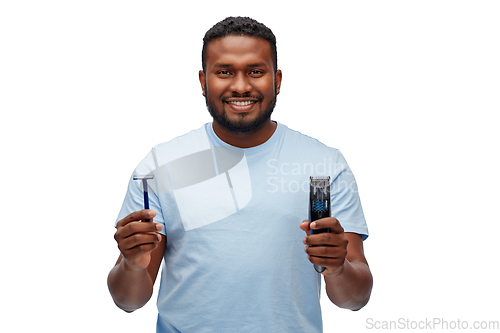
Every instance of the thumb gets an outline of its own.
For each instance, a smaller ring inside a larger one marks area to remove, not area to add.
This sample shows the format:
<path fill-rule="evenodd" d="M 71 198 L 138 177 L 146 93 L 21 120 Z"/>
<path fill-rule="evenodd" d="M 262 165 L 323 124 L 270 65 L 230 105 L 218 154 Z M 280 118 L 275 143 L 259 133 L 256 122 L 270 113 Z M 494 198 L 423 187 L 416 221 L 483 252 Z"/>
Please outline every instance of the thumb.
<path fill-rule="evenodd" d="M 305 232 L 307 233 L 305 234 L 309 234 L 309 229 L 310 231 L 309 224 L 309 220 L 305 220 L 300 224 L 300 228 Z"/>

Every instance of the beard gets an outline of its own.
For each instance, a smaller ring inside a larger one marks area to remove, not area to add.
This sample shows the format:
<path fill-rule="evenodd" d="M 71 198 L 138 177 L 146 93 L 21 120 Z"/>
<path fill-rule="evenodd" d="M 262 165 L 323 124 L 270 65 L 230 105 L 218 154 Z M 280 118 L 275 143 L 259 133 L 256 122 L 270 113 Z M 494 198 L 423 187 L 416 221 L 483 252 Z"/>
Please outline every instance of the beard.
<path fill-rule="evenodd" d="M 277 96 L 275 86 L 275 94 L 273 99 L 268 102 L 254 120 L 247 120 L 246 114 L 243 113 L 239 115 L 239 119 L 234 121 L 229 119 L 226 112 L 224 99 L 222 110 L 218 110 L 214 104 L 210 102 L 207 90 L 205 84 L 205 97 L 207 108 L 214 121 L 224 128 L 230 131 L 242 133 L 254 131 L 258 129 L 269 120 L 275 108 Z M 251 97 L 249 96 L 234 94 L 230 97 Z M 262 98 L 254 96 L 259 101 L 256 103 L 262 103 Z"/>

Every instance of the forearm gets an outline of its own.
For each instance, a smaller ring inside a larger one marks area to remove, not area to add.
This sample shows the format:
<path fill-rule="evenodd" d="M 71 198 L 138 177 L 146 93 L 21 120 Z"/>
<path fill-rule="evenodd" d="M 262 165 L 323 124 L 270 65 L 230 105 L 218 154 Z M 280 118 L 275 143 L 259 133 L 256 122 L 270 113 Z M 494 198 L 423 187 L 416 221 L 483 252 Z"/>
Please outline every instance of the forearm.
<path fill-rule="evenodd" d="M 370 270 L 367 264 L 358 261 L 354 262 L 350 262 L 346 259 L 342 269 L 339 274 L 332 276 L 325 276 L 326 290 L 328 296 L 331 301 L 339 307 L 357 311 L 367 304 L 372 290 L 373 280 Z"/>
<path fill-rule="evenodd" d="M 127 312 L 135 311 L 145 305 L 151 297 L 153 292 L 153 283 L 147 269 L 136 271 L 132 270 L 122 259 L 110 272 L 108 276 L 108 287 L 114 301 L 118 307 Z"/>

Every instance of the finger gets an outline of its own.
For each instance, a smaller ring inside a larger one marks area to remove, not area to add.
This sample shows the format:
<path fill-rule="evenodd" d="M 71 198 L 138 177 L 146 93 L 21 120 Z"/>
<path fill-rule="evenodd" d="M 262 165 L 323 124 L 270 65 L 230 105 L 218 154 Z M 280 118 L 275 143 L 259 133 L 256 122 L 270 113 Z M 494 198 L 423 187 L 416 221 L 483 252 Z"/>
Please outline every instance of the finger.
<path fill-rule="evenodd" d="M 345 258 L 347 254 L 347 250 L 341 247 L 325 246 L 306 246 L 305 251 L 308 255 L 316 257 L 329 258 Z"/>
<path fill-rule="evenodd" d="M 161 231 L 162 227 L 160 223 L 146 222 L 139 222 L 131 222 L 122 227 L 118 227 L 115 236 L 115 240 L 119 242 L 120 240 L 131 236 L 135 234 L 144 233 L 155 233 Z"/>
<path fill-rule="evenodd" d="M 147 253 L 151 252 L 157 248 L 158 244 L 159 243 L 156 243 L 152 244 L 143 244 L 126 251 L 124 252 L 126 253 L 121 252 L 123 256 L 127 261 L 132 262 L 138 259 L 143 255 Z"/>
<path fill-rule="evenodd" d="M 332 233 L 336 233 L 337 234 L 345 232 L 340 223 L 336 218 L 332 217 L 328 217 L 320 219 L 319 219 L 315 221 L 310 224 L 310 228 L 314 230 L 321 229 L 330 229 L 331 234 Z"/>
<path fill-rule="evenodd" d="M 133 212 L 118 222 L 116 226 L 119 227 L 124 226 L 132 222 L 141 221 L 145 221 L 143 220 L 154 218 L 152 217 L 156 216 L 156 211 L 152 210 L 143 209 L 143 210 Z"/>
<path fill-rule="evenodd" d="M 129 252 L 137 248 L 151 247 L 149 246 L 155 247 L 159 242 L 158 236 L 149 234 L 144 234 L 140 235 L 135 235 L 127 239 L 120 243 L 119 248 L 122 253 L 127 257 Z"/>
<path fill-rule="evenodd" d="M 303 241 L 305 245 L 313 246 L 318 245 L 336 246 L 343 247 L 347 248 L 348 241 L 343 234 L 323 233 L 318 234 L 313 234 L 305 237 Z"/>
<path fill-rule="evenodd" d="M 152 245 L 150 244 L 156 245 L 161 240 L 161 236 L 157 234 L 145 233 L 141 233 L 139 234 L 135 234 L 129 237 L 124 239 L 120 242 L 119 242 L 118 246 L 121 252 L 125 255 L 129 251 L 137 247 L 141 247 L 143 245 Z"/>
<path fill-rule="evenodd" d="M 311 246 L 320 245 L 328 245 L 333 246 L 334 240 L 333 238 L 334 234 L 328 233 L 322 233 L 318 234 L 315 234 L 309 235 L 304 238 L 304 244 L 307 245 Z"/>
<path fill-rule="evenodd" d="M 334 269 L 340 267 L 344 264 L 345 260 L 345 258 L 326 258 L 322 257 L 308 256 L 308 260 L 312 263 L 316 265 L 322 266 L 327 268 Z"/>

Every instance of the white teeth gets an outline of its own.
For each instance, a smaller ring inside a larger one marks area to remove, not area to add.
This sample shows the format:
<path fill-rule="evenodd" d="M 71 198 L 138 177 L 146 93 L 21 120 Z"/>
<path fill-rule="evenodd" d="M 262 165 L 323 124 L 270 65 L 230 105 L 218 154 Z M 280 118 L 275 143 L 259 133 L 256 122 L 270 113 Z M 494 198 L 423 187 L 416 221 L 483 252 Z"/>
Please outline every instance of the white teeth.
<path fill-rule="evenodd" d="M 244 106 L 249 105 L 255 102 L 251 101 L 242 101 L 244 102 L 236 101 L 231 101 L 228 103 L 234 104 L 240 106 Z"/>

